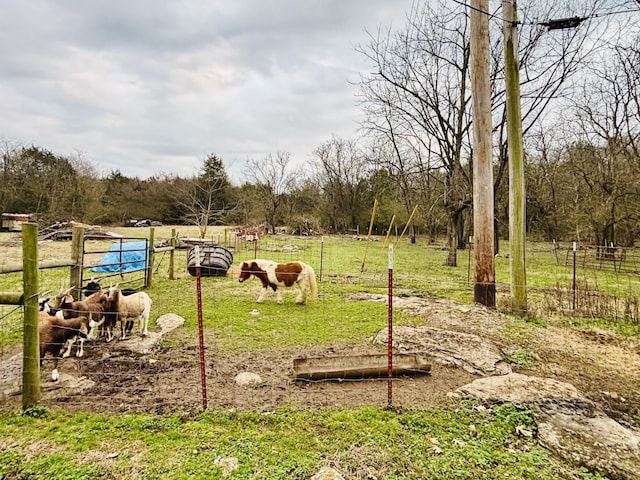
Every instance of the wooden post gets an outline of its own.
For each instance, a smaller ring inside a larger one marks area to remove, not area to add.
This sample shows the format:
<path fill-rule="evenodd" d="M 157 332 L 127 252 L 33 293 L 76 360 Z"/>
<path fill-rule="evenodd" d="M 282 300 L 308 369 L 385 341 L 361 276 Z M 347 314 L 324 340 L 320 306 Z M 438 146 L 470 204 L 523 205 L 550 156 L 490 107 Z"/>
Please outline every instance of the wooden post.
<path fill-rule="evenodd" d="M 473 130 L 473 194 L 475 273 L 474 278 L 474 301 L 488 307 L 495 307 L 496 302 L 494 254 L 494 195 L 492 153 L 492 125 L 491 110 L 489 36 L 489 19 L 485 12 L 489 10 L 488 0 L 472 0 L 471 5 L 471 66 Z"/>
<path fill-rule="evenodd" d="M 36 405 L 40 399 L 40 372 L 38 315 L 38 249 L 37 244 L 38 238 L 37 225 L 32 223 L 24 223 L 22 227 L 23 259 L 24 321 L 23 352 L 23 390 L 22 403 L 23 409 Z"/>
<path fill-rule="evenodd" d="M 0 292 L 0 305 L 23 305 L 24 298 L 22 293 L 10 292 Z"/>
<path fill-rule="evenodd" d="M 511 286 L 512 307 L 515 314 L 524 315 L 527 310 L 526 275 L 525 262 L 525 199 L 523 139 L 521 115 L 517 31 L 516 0 L 503 0 L 503 23 L 505 54 L 505 74 L 509 166 L 509 229 L 511 274 L 510 278 Z"/>
<path fill-rule="evenodd" d="M 175 249 L 177 244 L 176 237 L 176 231 L 174 227 L 171 231 L 171 237 L 170 244 L 172 248 L 170 252 L 169 261 L 169 279 L 174 281 L 175 277 L 174 269 L 175 267 Z"/>
<path fill-rule="evenodd" d="M 74 287 L 74 289 L 71 293 L 76 300 L 81 297 L 80 290 L 82 286 L 81 283 L 81 277 L 83 262 L 84 236 L 84 227 L 73 227 L 72 232 L 71 260 L 72 264 L 70 271 L 70 287 Z"/>
<path fill-rule="evenodd" d="M 365 264 L 369 242 L 370 238 L 371 238 L 373 225 L 378 205 L 377 197 L 374 201 L 372 212 L 370 219 L 370 223 L 364 252 L 363 259 L 360 272 L 363 273 L 364 271 Z"/>
<path fill-rule="evenodd" d="M 153 279 L 153 272 L 155 256 L 154 248 L 154 244 L 155 228 L 151 227 L 150 229 L 148 251 L 148 262 L 146 284 L 147 288 L 151 287 Z"/>

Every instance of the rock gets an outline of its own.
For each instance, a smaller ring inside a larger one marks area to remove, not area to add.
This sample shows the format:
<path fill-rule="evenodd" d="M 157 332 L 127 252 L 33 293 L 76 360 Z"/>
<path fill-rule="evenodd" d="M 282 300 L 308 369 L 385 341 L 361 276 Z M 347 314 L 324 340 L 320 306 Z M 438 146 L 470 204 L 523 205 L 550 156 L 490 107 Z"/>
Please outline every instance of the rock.
<path fill-rule="evenodd" d="M 261 384 L 263 380 L 259 375 L 254 373 L 248 372 L 243 372 L 236 375 L 234 380 L 236 384 L 241 386 L 248 387 L 255 386 Z"/>
<path fill-rule="evenodd" d="M 429 355 L 439 362 L 445 365 L 459 367 L 471 373 L 484 376 L 495 375 L 504 375 L 511 372 L 510 365 L 503 360 L 500 350 L 491 342 L 476 335 L 457 332 L 428 327 L 407 327 L 400 326 L 394 327 L 393 336 L 393 346 L 400 353 L 416 353 Z M 383 329 L 374 337 L 374 342 L 384 344 L 388 342 L 387 329 Z"/>
<path fill-rule="evenodd" d="M 69 394 L 82 393 L 86 390 L 94 386 L 95 382 L 83 376 L 79 377 L 74 376 L 67 373 L 61 372 L 58 380 L 54 382 L 49 380 L 41 382 L 41 389 L 43 393 L 45 392 L 57 390 L 56 396 L 63 392 L 68 392 Z"/>
<path fill-rule="evenodd" d="M 624 427 L 609 417 L 592 402 L 581 394 L 573 385 L 555 380 L 512 373 L 504 376 L 479 379 L 458 389 L 459 393 L 487 402 L 508 402 L 525 405 L 533 411 L 538 427 L 538 441 L 545 447 L 571 462 L 604 472 L 615 478 L 640 479 L 640 436 L 633 431 Z"/>
<path fill-rule="evenodd" d="M 156 347 L 161 345 L 163 333 L 153 332 L 148 332 L 147 336 L 142 336 L 134 330 L 134 332 L 124 340 L 119 340 L 115 343 L 111 344 L 113 349 L 120 350 L 124 350 L 142 355 L 147 355 Z"/>
<path fill-rule="evenodd" d="M 185 319 L 177 314 L 172 313 L 168 313 L 162 315 L 156 319 L 156 324 L 161 327 L 161 334 L 163 335 L 185 324 Z"/>
<path fill-rule="evenodd" d="M 584 398 L 573 385 L 547 378 L 534 377 L 516 373 L 512 373 L 504 376 L 482 378 L 459 388 L 458 392 L 489 403 L 498 403 L 507 402 L 530 405 L 543 400 L 576 401 Z"/>
<path fill-rule="evenodd" d="M 332 468 L 328 467 L 322 467 L 317 473 L 312 476 L 310 480 L 344 480 L 344 478 L 339 472 Z"/>

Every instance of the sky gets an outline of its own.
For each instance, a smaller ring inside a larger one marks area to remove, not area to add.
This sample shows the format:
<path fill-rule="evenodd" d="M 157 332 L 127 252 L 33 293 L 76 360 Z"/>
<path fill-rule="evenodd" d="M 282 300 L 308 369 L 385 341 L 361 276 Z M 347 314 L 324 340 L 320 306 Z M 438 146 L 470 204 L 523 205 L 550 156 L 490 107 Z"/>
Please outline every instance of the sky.
<path fill-rule="evenodd" d="M 373 68 L 355 48 L 381 27 L 401 28 L 414 0 L 162 0 L 107 0 L 0 0 L 0 145 L 36 145 L 59 155 L 82 159 L 94 165 L 101 176 L 117 170 L 125 176 L 147 178 L 154 175 L 171 174 L 187 177 L 197 173 L 205 157 L 213 153 L 221 158 L 234 184 L 242 184 L 247 159 L 259 159 L 278 152 L 289 152 L 293 164 L 304 164 L 318 146 L 334 137 L 356 138 L 361 112 L 356 100 L 358 77 Z"/>

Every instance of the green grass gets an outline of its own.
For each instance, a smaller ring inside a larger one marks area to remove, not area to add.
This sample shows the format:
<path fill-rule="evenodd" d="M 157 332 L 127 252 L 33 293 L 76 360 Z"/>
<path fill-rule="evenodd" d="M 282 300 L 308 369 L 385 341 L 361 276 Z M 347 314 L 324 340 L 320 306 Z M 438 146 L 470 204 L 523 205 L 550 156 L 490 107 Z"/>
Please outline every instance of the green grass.
<path fill-rule="evenodd" d="M 0 478 L 59 479 L 128 478 L 223 478 L 218 458 L 237 457 L 239 468 L 228 477 L 234 479 L 309 479 L 323 464 L 335 467 L 348 478 L 409 479 L 597 479 L 605 477 L 561 464 L 537 445 L 532 413 L 509 404 L 486 410 L 471 402 L 452 400 L 447 405 L 427 410 L 389 410 L 380 408 L 295 410 L 284 408 L 268 413 L 242 413 L 216 409 L 194 416 L 108 415 L 53 413 L 40 408 L 0 415 Z M 216 345 L 228 351 L 246 352 L 260 349 L 364 342 L 387 325 L 387 308 L 384 302 L 355 301 L 353 295 L 364 292 L 385 295 L 389 271 L 388 250 L 381 241 L 369 243 L 365 259 L 365 243 L 342 237 L 296 239 L 275 236 L 262 238 L 256 255 L 276 260 L 299 259 L 313 265 L 320 280 L 320 297 L 303 306 L 294 304 L 294 293 L 284 292 L 285 305 L 277 305 L 271 298 L 261 305 L 254 303 L 260 288 L 256 279 L 240 284 L 235 276 L 202 278 L 202 313 L 205 330 L 215 333 Z M 448 299 L 464 303 L 473 302 L 473 260 L 466 251 L 459 252 L 457 268 L 444 266 L 447 253 L 441 246 L 403 242 L 394 248 L 393 294 Z M 514 345 L 526 345 L 539 328 L 554 322 L 583 328 L 594 325 L 630 335 L 640 334 L 636 323 L 599 318 L 569 318 L 543 312 L 549 289 L 571 287 L 571 268 L 556 265 L 553 255 L 540 244 L 527 253 L 529 300 L 537 314 L 507 322 L 500 333 Z M 160 255 L 149 294 L 153 298 L 152 321 L 161 313 L 172 312 L 186 318 L 185 328 L 193 332 L 197 329 L 196 279 L 185 274 L 186 252 L 176 252 L 176 280 L 168 280 L 168 257 Z M 591 271 L 591 282 L 612 295 L 639 295 L 639 278 Z M 20 310 L 8 315 L 12 307 L 0 307 L 0 347 L 4 349 L 19 343 L 22 339 Z M 41 270 L 41 289 L 57 292 L 68 283 L 69 269 Z M 509 259 L 496 257 L 496 278 L 503 305 L 508 304 Z M 40 259 L 69 257 L 69 242 L 44 243 Z M 20 273 L 0 275 L 0 291 L 20 291 L 22 278 Z M 520 347 L 509 354 L 516 366 L 529 367 L 534 361 L 533 352 Z M 255 257 L 254 243 L 234 247 L 234 265 Z M 413 324 L 416 318 L 397 310 L 394 314 L 394 325 Z M 149 229 L 119 229 L 127 235 L 144 235 Z M 531 438 L 516 433 L 517 425 L 532 432 Z M 156 240 L 167 238 L 169 230 L 156 232 Z M 18 259 L 20 254 L 7 250 L 7 258 Z M 187 231 L 182 236 L 196 236 Z"/>
<path fill-rule="evenodd" d="M 229 479 L 308 479 L 324 465 L 332 466 L 352 478 L 407 479 L 562 479 L 568 472 L 575 478 L 594 479 L 598 477 L 558 464 L 535 442 L 535 425 L 531 413 L 508 404 L 490 409 L 476 408 L 476 404 L 465 401 L 427 410 L 393 410 L 374 408 L 305 411 L 286 409 L 261 414 L 226 411 L 209 411 L 192 417 L 136 415 L 107 416 L 58 412 L 35 418 L 17 415 L 0 415 L 0 442 L 4 443 L 0 459 L 0 475 L 4 478 L 56 479 L 135 478 L 155 479 L 222 478 L 222 469 L 217 459 L 233 457 L 239 462 Z M 523 429 L 533 432 L 531 437 L 517 433 Z M 39 445 L 35 452 L 31 445 Z"/>

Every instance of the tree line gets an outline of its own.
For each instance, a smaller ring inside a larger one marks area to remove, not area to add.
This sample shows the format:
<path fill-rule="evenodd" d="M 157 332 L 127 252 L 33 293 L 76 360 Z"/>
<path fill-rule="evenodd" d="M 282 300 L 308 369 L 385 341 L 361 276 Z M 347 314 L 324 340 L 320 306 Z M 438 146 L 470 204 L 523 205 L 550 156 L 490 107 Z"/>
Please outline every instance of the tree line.
<path fill-rule="evenodd" d="M 375 198 L 379 206 L 373 223 L 374 233 L 384 234 L 389 227 L 401 229 L 417 205 L 410 235 L 425 234 L 434 239 L 444 236 L 449 244 L 449 265 L 456 263 L 456 253 L 472 235 L 473 152 L 471 138 L 471 86 L 469 76 L 469 18 L 466 9 L 453 2 L 425 2 L 408 13 L 405 26 L 377 30 L 357 50 L 371 62 L 372 72 L 360 76 L 358 97 L 363 113 L 361 136 L 353 139 L 333 137 L 316 147 L 309 159 L 291 159 L 290 153 L 281 151 L 247 161 L 243 183 L 232 185 L 222 159 L 214 152 L 203 159 L 200 169 L 189 177 L 161 174 L 144 179 L 126 177 L 116 170 L 103 177 L 85 160 L 57 155 L 40 146 L 16 146 L 4 141 L 0 169 L 0 207 L 3 212 L 33 213 L 43 223 L 72 219 L 89 223 L 122 224 L 130 218 L 151 218 L 167 223 L 197 224 L 204 236 L 208 224 L 264 224 L 270 230 L 286 225 L 293 233 L 350 233 L 367 230 Z M 571 30 L 550 31 L 544 22 L 523 23 L 519 32 L 523 136 L 525 140 L 527 236 L 542 240 L 576 240 L 603 245 L 632 245 L 640 232 L 640 54 L 640 32 L 632 17 L 616 18 L 615 30 L 611 28 L 612 16 L 598 15 L 608 0 L 584 0 L 580 17 L 590 20 Z M 503 49 L 496 21 L 492 23 L 491 82 L 494 135 L 494 179 L 496 239 L 508 237 L 508 172 Z M 519 2 L 519 8 L 532 18 L 567 17 L 568 2 L 540 1 Z"/>

